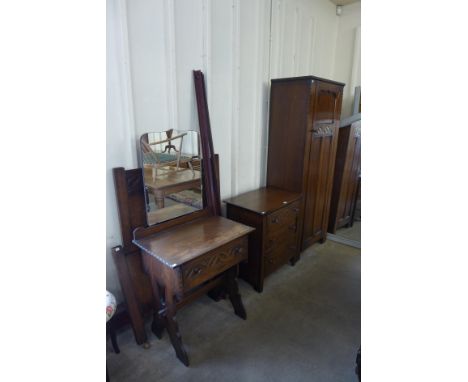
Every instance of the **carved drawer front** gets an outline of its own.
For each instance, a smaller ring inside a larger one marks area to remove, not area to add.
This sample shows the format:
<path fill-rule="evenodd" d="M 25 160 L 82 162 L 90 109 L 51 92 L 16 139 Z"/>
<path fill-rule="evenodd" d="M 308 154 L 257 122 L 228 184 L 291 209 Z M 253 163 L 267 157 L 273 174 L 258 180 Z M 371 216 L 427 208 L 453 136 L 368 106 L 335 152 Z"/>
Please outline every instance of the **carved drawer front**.
<path fill-rule="evenodd" d="M 271 214 L 267 218 L 267 234 L 266 241 L 267 249 L 269 246 L 268 242 L 278 240 L 278 235 L 289 233 L 296 233 L 299 213 L 299 200 Z"/>
<path fill-rule="evenodd" d="M 184 265 L 183 264 L 182 270 L 184 290 L 189 290 L 216 276 L 247 258 L 248 254 L 248 236 L 243 237 L 235 240 Z"/>

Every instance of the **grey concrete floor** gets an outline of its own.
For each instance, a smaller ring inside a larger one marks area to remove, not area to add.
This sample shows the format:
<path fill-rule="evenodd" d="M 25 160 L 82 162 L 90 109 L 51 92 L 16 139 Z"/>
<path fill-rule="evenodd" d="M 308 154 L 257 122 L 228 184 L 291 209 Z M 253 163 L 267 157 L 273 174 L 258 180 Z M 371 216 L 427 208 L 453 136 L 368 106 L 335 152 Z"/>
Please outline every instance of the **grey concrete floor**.
<path fill-rule="evenodd" d="M 339 236 L 344 237 L 344 238 L 361 242 L 361 222 L 359 221 L 355 221 L 352 227 L 345 228 L 347 227 L 340 228 L 336 231 L 336 235 Z"/>
<path fill-rule="evenodd" d="M 112 353 L 109 340 L 107 352 L 107 364 L 111 382 L 128 381 L 241 381 L 282 381 L 357 382 L 354 372 L 356 353 L 360 345 L 360 250 L 328 240 L 324 245 L 317 244 L 304 251 L 299 262 L 293 267 L 286 265 L 266 279 L 263 293 L 259 294 L 243 281 L 239 280 L 240 290 L 248 316 L 246 321 L 235 316 L 228 301 L 215 302 L 207 297 L 203 297 L 178 312 L 178 320 L 183 340 L 190 359 L 190 367 L 185 367 L 176 357 L 166 332 L 160 341 L 149 331 L 150 321 L 146 325 L 152 347 L 146 350 L 136 344 L 129 328 L 117 334 L 121 354 Z"/>

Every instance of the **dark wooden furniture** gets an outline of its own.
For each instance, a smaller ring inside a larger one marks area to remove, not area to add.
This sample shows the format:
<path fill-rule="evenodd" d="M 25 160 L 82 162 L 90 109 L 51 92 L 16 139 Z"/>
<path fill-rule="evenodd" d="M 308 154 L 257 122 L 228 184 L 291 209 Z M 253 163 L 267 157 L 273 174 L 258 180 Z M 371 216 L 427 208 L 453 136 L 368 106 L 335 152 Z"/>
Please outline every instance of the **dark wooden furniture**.
<path fill-rule="evenodd" d="M 359 175 L 358 178 L 357 190 L 355 194 L 354 204 L 352 209 L 350 225 L 351 226 L 353 225 L 355 220 L 356 220 L 356 212 L 358 203 L 360 204 L 361 184 L 361 175 Z"/>
<path fill-rule="evenodd" d="M 344 84 L 312 76 L 272 80 L 271 88 L 267 176 L 267 185 L 303 194 L 303 208 L 301 208 L 301 217 L 302 225 L 299 230 L 301 250 L 320 240 L 322 242 L 326 240 L 333 174 Z"/>
<path fill-rule="evenodd" d="M 204 188 L 205 206 L 206 204 L 213 215 L 221 215 L 220 189 L 219 184 L 219 173 L 213 146 L 206 92 L 203 73 L 200 71 L 193 71 L 195 90 L 196 94 L 198 118 L 200 131 L 202 152 L 203 162 L 203 167 L 205 175 L 203 180 L 208 180 L 203 183 Z"/>
<path fill-rule="evenodd" d="M 255 229 L 219 216 L 220 212 L 218 162 L 213 150 L 202 72 L 194 73 L 200 124 L 200 133 L 203 156 L 202 163 L 202 173 L 204 208 L 187 215 L 182 216 L 151 226 L 146 225 L 146 209 L 142 168 L 127 171 L 122 168 L 114 168 L 114 175 L 123 245 L 113 248 L 113 254 L 131 322 L 137 343 L 143 344 L 148 340 L 144 328 L 144 317 L 146 313 L 153 313 L 152 331 L 159 339 L 166 328 L 178 358 L 188 367 L 189 361 L 182 343 L 176 319 L 177 310 L 199 296 L 216 288 L 228 295 L 237 315 L 245 319 L 246 315 L 238 290 L 236 278 L 238 263 L 246 259 L 248 255 L 247 236 Z"/>
<path fill-rule="evenodd" d="M 168 330 L 171 342 L 179 359 L 188 367 L 189 363 L 187 354 L 184 348 L 176 319 L 177 310 L 199 296 L 208 292 L 219 286 L 224 286 L 234 308 L 235 314 L 246 320 L 246 313 L 239 294 L 236 281 L 237 265 L 248 258 L 248 234 L 254 229 L 219 216 L 211 216 L 180 225 L 156 235 L 139 237 L 140 233 L 145 235 L 145 229 L 136 231 L 134 243 L 143 250 L 143 263 L 146 271 L 150 277 L 154 295 L 159 311 L 155 314 L 152 329 L 155 334 L 160 337 L 164 328 Z"/>
<path fill-rule="evenodd" d="M 337 229 L 346 225 L 351 226 L 353 222 L 353 212 L 355 208 L 358 189 L 360 171 L 361 143 L 361 130 L 360 121 L 340 128 L 338 136 L 338 144 L 336 156 L 330 212 L 328 228 L 328 232 L 335 234 Z"/>
<path fill-rule="evenodd" d="M 153 299 L 150 281 L 142 266 L 140 249 L 132 243 L 133 237 L 133 230 L 142 226 L 146 226 L 146 207 L 142 169 L 125 170 L 124 168 L 114 168 L 113 171 L 122 240 L 122 245 L 112 248 L 112 252 L 125 302 L 126 308 L 134 334 L 137 343 L 148 348 L 146 333 L 144 327 L 144 316 L 153 311 Z"/>
<path fill-rule="evenodd" d="M 122 245 L 112 248 L 112 252 L 125 302 L 126 309 L 134 334 L 136 342 L 148 348 L 147 335 L 144 328 L 144 317 L 153 312 L 155 307 L 150 279 L 144 270 L 140 250 L 132 241 L 134 229 L 147 226 L 145 197 L 144 190 L 143 173 L 141 168 L 129 170 L 122 168 L 114 168 L 113 172 L 122 238 Z M 207 207 L 201 210 L 152 226 L 154 233 L 158 233 L 184 223 L 213 215 Z M 216 169 L 219 167 L 216 161 Z"/>
<path fill-rule="evenodd" d="M 247 281 L 259 292 L 263 291 L 264 278 L 281 266 L 289 261 L 293 266 L 299 257 L 299 227 L 301 223 L 300 219 L 302 215 L 300 211 L 301 205 L 301 194 L 278 189 L 271 187 L 256 190 L 225 200 L 227 207 L 227 217 L 255 228 L 254 232 L 250 234 L 249 247 L 249 256 L 248 263 L 240 264 L 240 276 Z"/>

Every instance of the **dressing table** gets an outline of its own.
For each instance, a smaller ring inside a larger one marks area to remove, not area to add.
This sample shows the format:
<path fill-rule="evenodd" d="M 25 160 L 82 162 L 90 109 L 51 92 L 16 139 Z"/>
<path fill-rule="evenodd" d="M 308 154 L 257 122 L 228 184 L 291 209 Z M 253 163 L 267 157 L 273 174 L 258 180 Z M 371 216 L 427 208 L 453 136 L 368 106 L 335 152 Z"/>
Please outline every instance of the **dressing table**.
<path fill-rule="evenodd" d="M 237 264 L 247 259 L 248 247 L 248 234 L 254 229 L 219 216 L 211 216 L 193 221 L 170 229 L 159 234 L 138 238 L 143 232 L 136 231 L 134 243 L 142 250 L 143 266 L 150 278 L 155 301 L 159 302 L 159 311 L 155 313 L 152 330 L 159 337 L 165 327 L 168 332 L 173 346 L 179 359 L 188 367 L 189 363 L 187 354 L 183 346 L 176 319 L 177 310 L 194 299 L 221 285 L 225 288 L 234 309 L 235 314 L 243 319 L 247 317 L 238 291 L 236 279 L 237 271 Z"/>
<path fill-rule="evenodd" d="M 198 139 L 198 133 L 185 134 L 184 145 L 181 149 L 186 155 L 197 155 L 201 145 L 201 177 L 199 184 L 192 184 L 194 196 L 200 191 L 202 208 L 189 210 L 187 214 L 172 216 L 166 212 L 185 202 L 175 202 L 181 198 L 165 196 L 165 203 L 152 203 L 148 197 L 149 188 L 142 168 L 131 170 L 115 167 L 114 176 L 123 244 L 113 249 L 113 254 L 136 341 L 143 345 L 148 342 L 144 327 L 144 316 L 153 313 L 152 331 L 159 339 L 166 328 L 177 356 L 184 365 L 189 366 L 189 360 L 183 344 L 176 318 L 177 310 L 215 288 L 228 296 L 236 315 L 243 319 L 247 317 L 237 285 L 238 264 L 248 259 L 248 236 L 255 228 L 221 217 L 220 210 L 218 161 L 213 149 L 203 77 L 202 72 L 194 72 L 200 130 L 200 145 Z M 153 225 L 151 218 L 155 213 L 168 218 Z M 151 134 L 145 134 L 144 139 L 151 142 Z M 151 182 L 158 182 L 158 174 Z M 172 185 L 174 191 L 179 189 L 177 185 Z M 186 184 L 179 188 L 187 188 Z"/>

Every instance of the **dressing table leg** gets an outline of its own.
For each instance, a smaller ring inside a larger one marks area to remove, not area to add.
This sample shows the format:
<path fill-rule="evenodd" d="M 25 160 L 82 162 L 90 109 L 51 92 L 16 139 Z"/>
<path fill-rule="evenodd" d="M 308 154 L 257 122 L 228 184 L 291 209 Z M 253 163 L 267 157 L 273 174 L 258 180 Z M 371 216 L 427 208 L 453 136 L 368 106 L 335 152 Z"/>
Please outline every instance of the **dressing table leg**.
<path fill-rule="evenodd" d="M 156 282 L 152 282 L 153 288 L 153 292 L 155 301 L 154 308 L 153 321 L 151 327 L 152 332 L 155 334 L 158 339 L 161 339 L 165 327 L 164 320 L 160 315 L 160 311 L 163 304 L 162 303 L 160 289 Z"/>
<path fill-rule="evenodd" d="M 185 366 L 189 366 L 189 360 L 185 349 L 182 342 L 181 336 L 176 318 L 176 302 L 174 301 L 174 297 L 172 293 L 168 288 L 165 291 L 166 319 L 166 325 L 169 335 L 172 344 L 175 350 L 177 357 Z"/>
<path fill-rule="evenodd" d="M 237 267 L 231 267 L 226 273 L 226 281 L 229 298 L 234 309 L 235 314 L 245 320 L 247 317 L 247 315 L 240 296 L 238 289 L 238 285 L 236 279 L 237 271 Z"/>

